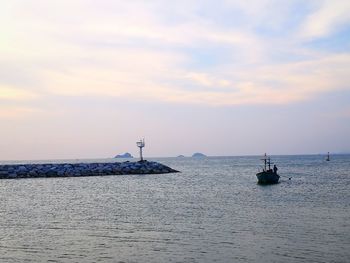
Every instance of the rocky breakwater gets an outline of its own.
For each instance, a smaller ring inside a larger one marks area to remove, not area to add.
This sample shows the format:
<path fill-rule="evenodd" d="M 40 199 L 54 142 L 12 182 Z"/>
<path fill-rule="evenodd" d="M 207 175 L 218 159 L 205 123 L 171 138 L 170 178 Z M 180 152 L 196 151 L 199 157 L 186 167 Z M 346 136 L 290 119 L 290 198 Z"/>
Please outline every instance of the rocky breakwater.
<path fill-rule="evenodd" d="M 92 176 L 118 175 L 135 174 L 154 174 L 173 173 L 178 171 L 159 163 L 150 161 L 144 161 L 140 162 L 123 162 L 101 163 L 76 163 L 32 164 L 1 165 L 0 166 L 0 179 L 32 178 L 41 177 L 69 177 Z"/>

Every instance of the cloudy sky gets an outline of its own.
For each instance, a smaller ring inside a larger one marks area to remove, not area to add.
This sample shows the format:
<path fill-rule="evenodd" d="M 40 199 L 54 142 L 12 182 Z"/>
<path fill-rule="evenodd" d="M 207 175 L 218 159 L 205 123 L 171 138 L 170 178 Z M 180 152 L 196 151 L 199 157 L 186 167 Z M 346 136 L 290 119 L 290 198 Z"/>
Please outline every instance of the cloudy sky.
<path fill-rule="evenodd" d="M 170 1 L 162 0 L 95 0 L 0 0 L 0 160 L 110 157 L 127 151 L 137 155 L 136 140 L 145 137 L 146 143 L 145 156 L 164 156 L 189 155 L 198 151 L 210 155 L 238 155 L 270 153 L 284 154 L 339 152 L 350 152 L 350 1 L 338 0 L 253 0 L 247 1 L 233 0 L 203 1 L 187 0 Z"/>

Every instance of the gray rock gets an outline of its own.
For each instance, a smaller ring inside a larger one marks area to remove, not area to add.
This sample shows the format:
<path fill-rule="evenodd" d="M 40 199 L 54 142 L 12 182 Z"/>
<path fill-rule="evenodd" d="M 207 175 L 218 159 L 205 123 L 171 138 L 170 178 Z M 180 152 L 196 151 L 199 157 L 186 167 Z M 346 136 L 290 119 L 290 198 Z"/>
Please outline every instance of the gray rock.
<path fill-rule="evenodd" d="M 36 177 L 38 174 L 36 171 L 32 170 L 30 171 L 29 171 L 28 175 L 32 177 Z"/>
<path fill-rule="evenodd" d="M 113 163 L 92 163 L 62 164 L 39 164 L 17 165 L 0 165 L 0 178 L 12 178 L 45 177 L 89 176 L 96 175 L 100 176 L 105 175 L 128 174 L 144 174 L 161 173 L 178 172 L 164 165 L 154 162 L 142 161 L 144 162 L 131 162 L 127 161 L 122 163 L 117 162 Z"/>
<path fill-rule="evenodd" d="M 19 176 L 15 173 L 10 173 L 8 176 L 8 178 L 16 178 Z"/>

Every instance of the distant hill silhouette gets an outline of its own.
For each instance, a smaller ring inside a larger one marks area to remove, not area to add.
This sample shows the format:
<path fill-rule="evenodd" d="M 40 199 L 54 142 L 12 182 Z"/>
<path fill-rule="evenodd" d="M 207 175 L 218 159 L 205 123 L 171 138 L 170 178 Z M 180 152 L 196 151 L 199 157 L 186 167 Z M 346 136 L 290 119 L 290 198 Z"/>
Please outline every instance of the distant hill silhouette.
<path fill-rule="evenodd" d="M 126 152 L 126 153 L 118 155 L 117 155 L 113 158 L 133 158 L 133 157 L 130 153 Z"/>
<path fill-rule="evenodd" d="M 195 153 L 191 156 L 193 157 L 200 158 L 207 157 L 205 154 L 201 153 L 197 153 L 199 152 Z"/>

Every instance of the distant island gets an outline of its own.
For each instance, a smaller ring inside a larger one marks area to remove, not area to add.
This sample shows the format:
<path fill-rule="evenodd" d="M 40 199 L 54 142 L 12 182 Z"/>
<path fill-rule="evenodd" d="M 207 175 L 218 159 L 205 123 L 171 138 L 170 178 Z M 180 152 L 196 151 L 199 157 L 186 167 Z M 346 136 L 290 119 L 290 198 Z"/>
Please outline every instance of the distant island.
<path fill-rule="evenodd" d="M 186 156 L 183 155 L 178 155 L 177 158 L 182 158 Z"/>
<path fill-rule="evenodd" d="M 201 153 L 195 153 L 191 156 L 193 157 L 200 158 L 207 157 L 205 154 Z"/>
<path fill-rule="evenodd" d="M 114 158 L 133 158 L 133 156 L 129 153 L 127 152 L 123 154 L 116 155 Z"/>

